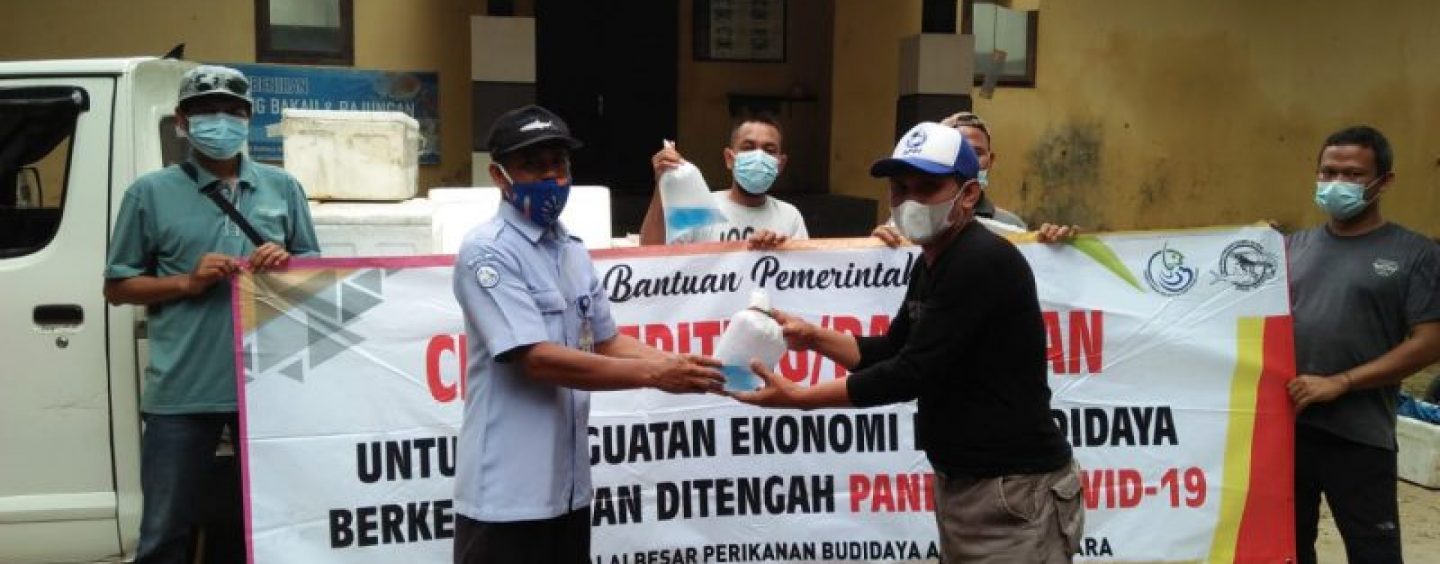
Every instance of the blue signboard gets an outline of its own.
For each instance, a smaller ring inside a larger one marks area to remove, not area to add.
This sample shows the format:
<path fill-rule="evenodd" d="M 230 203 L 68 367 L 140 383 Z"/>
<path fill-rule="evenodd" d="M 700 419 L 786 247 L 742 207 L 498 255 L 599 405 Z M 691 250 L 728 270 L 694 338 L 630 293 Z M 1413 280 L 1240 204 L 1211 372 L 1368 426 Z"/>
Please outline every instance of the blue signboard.
<path fill-rule="evenodd" d="M 439 164 L 439 104 L 438 72 L 402 72 L 259 64 L 226 64 L 246 74 L 250 81 L 254 106 L 250 124 L 250 155 L 259 160 L 282 161 L 282 138 L 268 136 L 266 127 L 279 123 L 284 108 L 361 111 L 400 111 L 417 119 L 422 140 L 419 160 L 420 164 Z"/>

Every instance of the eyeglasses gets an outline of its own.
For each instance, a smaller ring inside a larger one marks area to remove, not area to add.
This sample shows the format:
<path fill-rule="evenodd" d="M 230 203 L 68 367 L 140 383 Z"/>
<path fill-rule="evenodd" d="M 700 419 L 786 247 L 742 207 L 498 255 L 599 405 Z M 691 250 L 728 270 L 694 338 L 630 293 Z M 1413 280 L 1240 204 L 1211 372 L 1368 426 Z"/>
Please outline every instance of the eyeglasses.
<path fill-rule="evenodd" d="M 195 87 L 196 91 L 203 93 L 218 89 L 222 86 L 226 90 L 238 95 L 244 96 L 247 95 L 249 86 L 245 79 L 238 77 L 230 77 L 225 79 L 219 84 L 201 81 Z"/>

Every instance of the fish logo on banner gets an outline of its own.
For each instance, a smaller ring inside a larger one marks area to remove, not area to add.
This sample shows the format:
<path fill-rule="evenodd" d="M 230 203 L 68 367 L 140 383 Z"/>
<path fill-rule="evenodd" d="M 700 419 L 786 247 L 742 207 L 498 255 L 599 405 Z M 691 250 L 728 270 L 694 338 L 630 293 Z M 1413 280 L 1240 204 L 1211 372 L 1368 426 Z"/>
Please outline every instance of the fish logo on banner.
<path fill-rule="evenodd" d="M 1169 248 L 1168 243 L 1161 249 L 1150 256 L 1144 276 L 1147 283 L 1153 290 L 1162 295 L 1172 297 L 1182 295 L 1189 291 L 1197 279 L 1196 271 L 1192 268 L 1185 266 L 1185 255 L 1177 250 Z"/>
<path fill-rule="evenodd" d="M 1215 279 L 1212 283 L 1227 282 L 1239 290 L 1248 291 L 1257 288 L 1276 278 L 1280 267 L 1279 259 L 1265 250 L 1263 246 L 1257 242 L 1249 240 L 1239 240 L 1228 245 L 1221 254 L 1217 269 L 1211 273 Z"/>

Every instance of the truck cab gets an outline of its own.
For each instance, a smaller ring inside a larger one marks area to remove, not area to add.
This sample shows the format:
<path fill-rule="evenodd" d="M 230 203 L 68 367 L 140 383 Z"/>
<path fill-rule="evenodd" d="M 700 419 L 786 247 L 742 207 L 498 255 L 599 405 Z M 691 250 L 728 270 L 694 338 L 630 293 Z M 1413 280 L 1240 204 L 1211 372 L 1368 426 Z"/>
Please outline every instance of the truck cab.
<path fill-rule="evenodd" d="M 102 294 L 104 264 L 111 228 L 125 190 L 138 175 L 183 159 L 184 143 L 174 132 L 174 111 L 180 75 L 196 63 L 152 58 L 0 62 L 0 563 L 119 561 L 134 550 L 138 536 L 141 502 L 139 467 L 139 377 L 146 361 L 142 308 L 107 305 Z"/>

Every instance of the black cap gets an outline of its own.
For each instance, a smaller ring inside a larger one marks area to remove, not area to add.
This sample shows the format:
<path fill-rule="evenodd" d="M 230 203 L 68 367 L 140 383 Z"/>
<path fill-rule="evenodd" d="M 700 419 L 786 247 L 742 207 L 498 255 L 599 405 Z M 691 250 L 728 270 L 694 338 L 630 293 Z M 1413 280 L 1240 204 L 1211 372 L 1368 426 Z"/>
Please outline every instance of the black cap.
<path fill-rule="evenodd" d="M 549 141 L 559 141 L 571 150 L 580 148 L 583 144 L 572 137 L 566 123 L 555 114 L 537 105 L 527 105 L 507 112 L 498 117 L 493 124 L 488 135 L 487 148 L 492 155 L 501 155 Z"/>

